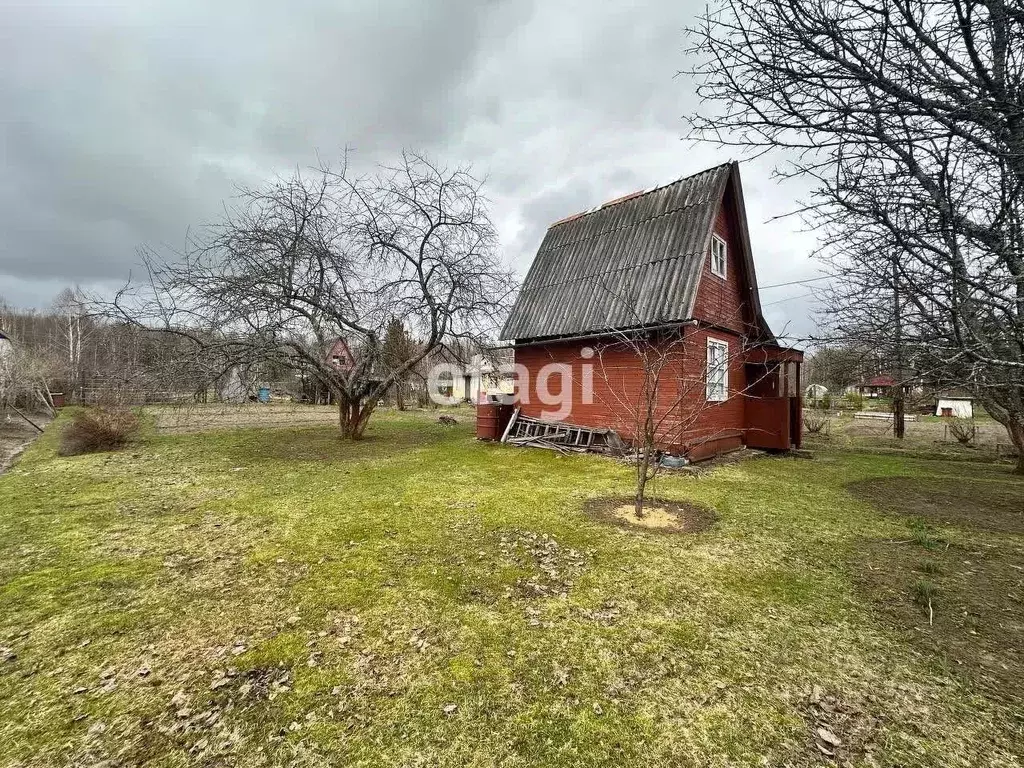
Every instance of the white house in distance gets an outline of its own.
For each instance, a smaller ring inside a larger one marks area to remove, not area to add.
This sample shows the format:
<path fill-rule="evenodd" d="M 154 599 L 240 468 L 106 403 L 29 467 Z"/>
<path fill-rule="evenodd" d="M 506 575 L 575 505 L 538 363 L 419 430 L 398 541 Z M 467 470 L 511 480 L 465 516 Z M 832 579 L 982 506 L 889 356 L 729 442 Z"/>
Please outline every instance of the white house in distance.
<path fill-rule="evenodd" d="M 935 414 L 937 416 L 960 418 L 968 419 L 973 417 L 973 402 L 972 398 L 968 396 L 945 394 L 939 394 L 937 400 Z"/>
<path fill-rule="evenodd" d="M 507 364 L 511 364 L 510 350 L 498 350 L 496 354 L 486 356 L 478 354 L 474 356 L 468 364 L 460 368 L 459 372 L 452 375 L 451 396 L 461 400 L 478 403 L 482 396 L 503 394 L 510 395 L 514 392 L 514 378 L 511 373 L 501 370 Z"/>
<path fill-rule="evenodd" d="M 822 399 L 829 394 L 828 388 L 821 384 L 811 384 L 805 388 L 805 400 L 814 402 Z"/>

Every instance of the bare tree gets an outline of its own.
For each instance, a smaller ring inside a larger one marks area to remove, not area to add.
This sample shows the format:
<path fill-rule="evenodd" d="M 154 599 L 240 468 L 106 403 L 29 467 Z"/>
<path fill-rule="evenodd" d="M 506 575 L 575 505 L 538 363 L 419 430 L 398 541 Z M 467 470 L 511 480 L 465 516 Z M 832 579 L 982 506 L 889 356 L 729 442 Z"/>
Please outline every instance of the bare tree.
<path fill-rule="evenodd" d="M 63 378 L 68 389 L 68 396 L 81 398 L 83 385 L 83 353 L 84 343 L 95 332 L 96 327 L 88 307 L 88 299 L 80 288 L 76 286 L 60 291 L 53 303 L 53 314 L 56 321 L 57 337 L 55 341 L 55 350 L 63 361 L 62 369 L 64 373 Z"/>
<path fill-rule="evenodd" d="M 807 384 L 822 384 L 835 396 L 841 395 L 848 387 L 862 380 L 867 364 L 867 359 L 873 357 L 867 348 L 853 345 L 826 345 L 821 346 L 808 356 L 804 365 L 804 379 Z"/>
<path fill-rule="evenodd" d="M 54 411 L 53 403 L 47 383 L 53 372 L 54 362 L 43 349 L 26 347 L 16 340 L 2 336 L 0 340 L 0 417 L 6 418 L 9 409 L 37 429 L 42 430 L 38 425 L 22 412 L 21 407 L 35 412 L 41 407 L 52 415 Z M 0 306 L 0 319 L 2 319 L 4 307 Z"/>
<path fill-rule="evenodd" d="M 686 452 L 724 436 L 713 428 L 713 412 L 734 397 L 754 397 L 755 382 L 745 382 L 739 388 L 729 372 L 741 355 L 727 353 L 726 347 L 718 347 L 717 357 L 712 360 L 704 336 L 698 335 L 692 322 L 654 330 L 616 331 L 594 345 L 595 377 L 602 386 L 594 388 L 595 398 L 616 415 L 614 427 L 633 446 L 628 458 L 635 478 L 634 515 L 643 518 L 649 484 L 656 480 L 662 468 L 662 458 L 668 450 Z M 735 340 L 730 349 L 746 349 L 743 339 Z"/>
<path fill-rule="evenodd" d="M 342 437 L 360 439 L 378 401 L 431 351 L 455 339 L 480 337 L 496 328 L 515 283 L 495 255 L 496 236 L 479 183 L 466 168 L 447 169 L 418 154 L 404 153 L 400 163 L 372 175 L 356 176 L 344 165 L 339 171 L 326 166 L 278 180 L 262 188 L 242 190 L 240 202 L 229 210 L 224 221 L 193 238 L 185 252 L 164 257 L 144 251 L 148 281 L 127 286 L 114 301 L 115 312 L 142 327 L 180 334 L 199 347 L 218 352 L 225 365 L 264 362 L 300 371 L 326 385 L 338 403 Z M 383 351 L 388 322 L 400 316 L 422 343 L 416 353 L 397 366 L 384 366 Z M 328 359 L 341 342 L 345 360 Z"/>
<path fill-rule="evenodd" d="M 822 229 L 822 248 L 841 280 L 829 304 L 835 311 L 834 335 L 867 344 L 888 343 L 920 353 L 915 365 L 935 379 L 970 386 L 992 416 L 1004 425 L 1020 456 L 1018 471 L 1024 472 L 1024 30 L 1024 12 L 1018 2 L 992 0 L 723 0 L 694 31 L 702 98 L 724 108 L 717 114 L 693 119 L 696 135 L 758 151 L 782 149 L 785 159 L 779 173 L 811 179 L 816 186 L 805 212 Z"/>
<path fill-rule="evenodd" d="M 637 518 L 643 517 L 648 485 L 655 480 L 661 468 L 661 446 L 677 442 L 680 429 L 679 411 L 690 392 L 692 382 L 687 382 L 683 375 L 685 355 L 682 348 L 682 329 L 676 332 L 661 334 L 621 332 L 595 346 L 596 374 L 604 384 L 613 409 L 617 416 L 616 430 L 627 436 L 632 444 L 632 452 L 628 457 L 635 479 L 634 513 Z"/>

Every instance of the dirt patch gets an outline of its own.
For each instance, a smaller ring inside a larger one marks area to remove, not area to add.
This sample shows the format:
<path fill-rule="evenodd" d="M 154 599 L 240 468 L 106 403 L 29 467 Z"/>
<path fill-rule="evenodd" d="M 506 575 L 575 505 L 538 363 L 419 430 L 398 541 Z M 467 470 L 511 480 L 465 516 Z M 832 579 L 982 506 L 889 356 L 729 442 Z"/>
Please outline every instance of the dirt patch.
<path fill-rule="evenodd" d="M 624 497 L 589 499 L 584 506 L 585 513 L 596 519 L 623 527 L 634 528 L 661 533 L 698 533 L 710 527 L 715 522 L 715 515 L 711 509 L 692 503 L 667 500 L 650 500 L 646 502 L 643 516 L 638 518 L 635 513 L 633 499 Z"/>
<path fill-rule="evenodd" d="M 956 478 L 916 477 L 895 477 L 873 478 L 849 484 L 847 488 L 855 497 L 870 502 L 879 510 L 915 518 L 924 518 L 934 523 L 1009 533 L 1024 533 L 1024 482 L 1015 479 L 1009 473 L 997 480 L 976 480 Z"/>
<path fill-rule="evenodd" d="M 862 541 L 851 561 L 859 589 L 891 623 L 906 633 L 910 642 L 935 655 L 940 665 L 972 682 L 990 698 L 1019 706 L 1024 700 L 1024 651 L 1019 640 L 1024 630 L 1024 548 L 1018 542 L 968 547 L 935 543 L 934 539 L 919 536 L 912 542 Z"/>
<path fill-rule="evenodd" d="M 8 414 L 4 416 L 0 415 L 0 473 L 4 472 L 15 462 L 17 458 L 41 433 L 16 415 Z M 47 417 L 32 413 L 31 417 L 34 422 L 45 428 L 51 419 Z"/>

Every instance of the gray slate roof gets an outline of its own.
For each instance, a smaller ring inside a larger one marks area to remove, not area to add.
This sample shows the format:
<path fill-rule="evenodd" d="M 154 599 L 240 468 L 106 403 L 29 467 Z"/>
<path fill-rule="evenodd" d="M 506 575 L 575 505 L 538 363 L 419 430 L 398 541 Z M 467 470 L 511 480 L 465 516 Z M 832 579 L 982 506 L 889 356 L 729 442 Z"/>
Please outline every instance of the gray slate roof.
<path fill-rule="evenodd" d="M 596 210 L 557 222 L 549 228 L 501 334 L 501 339 L 522 340 L 572 336 L 689 320 L 714 221 L 729 179 L 734 178 L 741 199 L 736 163 L 721 165 L 648 192 L 613 200 Z M 757 294 L 751 259 L 748 263 L 755 301 Z M 744 250 L 749 260 L 749 243 L 744 242 Z"/>

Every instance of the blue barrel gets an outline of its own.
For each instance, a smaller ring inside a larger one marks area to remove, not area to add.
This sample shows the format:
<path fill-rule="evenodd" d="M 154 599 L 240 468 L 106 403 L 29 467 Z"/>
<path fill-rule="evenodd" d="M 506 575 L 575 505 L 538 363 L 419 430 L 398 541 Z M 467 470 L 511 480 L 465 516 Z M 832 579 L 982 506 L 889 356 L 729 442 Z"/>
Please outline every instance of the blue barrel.
<path fill-rule="evenodd" d="M 258 400 L 263 403 L 269 403 L 271 391 L 269 387 L 260 387 L 258 391 Z"/>

